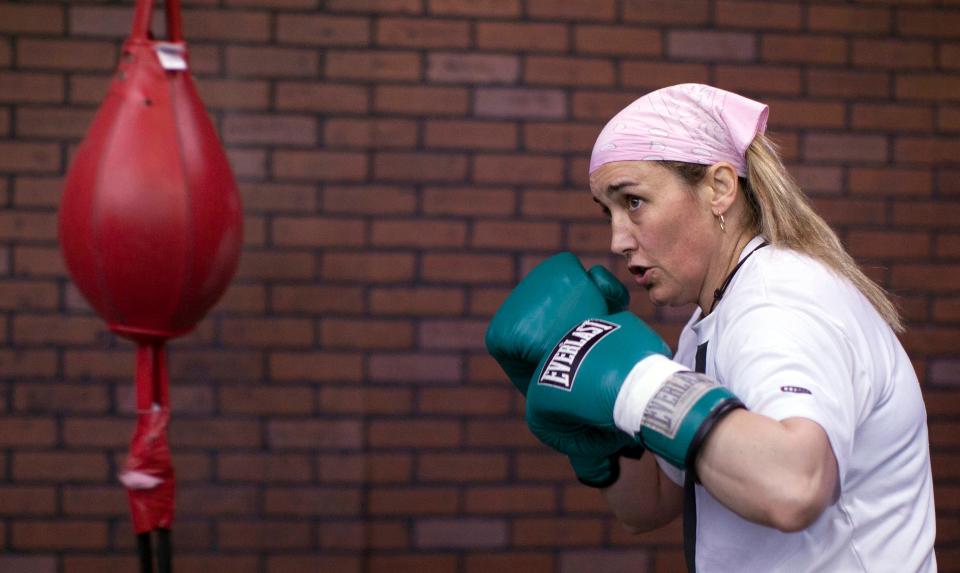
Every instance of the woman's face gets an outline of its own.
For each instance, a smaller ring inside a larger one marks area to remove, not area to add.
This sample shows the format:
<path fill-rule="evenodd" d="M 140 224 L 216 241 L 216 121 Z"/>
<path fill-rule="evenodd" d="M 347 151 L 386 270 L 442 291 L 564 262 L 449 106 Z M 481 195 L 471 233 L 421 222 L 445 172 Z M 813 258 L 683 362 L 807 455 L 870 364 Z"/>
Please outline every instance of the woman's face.
<path fill-rule="evenodd" d="M 590 175 L 590 186 L 594 200 L 601 205 L 611 224 L 611 251 L 625 257 L 630 271 L 639 285 L 646 289 L 653 304 L 675 306 L 712 300 L 712 294 L 705 300 L 707 277 L 719 249 L 720 230 L 709 204 L 706 191 L 702 185 L 689 186 L 679 175 L 655 162 L 647 161 L 625 161 L 605 164 Z"/>

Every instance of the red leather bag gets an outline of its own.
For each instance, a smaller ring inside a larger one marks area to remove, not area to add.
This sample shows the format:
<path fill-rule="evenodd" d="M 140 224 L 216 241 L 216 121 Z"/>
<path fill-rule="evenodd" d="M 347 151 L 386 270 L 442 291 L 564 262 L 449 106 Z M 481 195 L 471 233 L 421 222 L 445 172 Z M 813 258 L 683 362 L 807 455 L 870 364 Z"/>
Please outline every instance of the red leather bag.
<path fill-rule="evenodd" d="M 155 41 L 149 32 L 153 0 L 137 0 L 132 32 L 122 47 L 122 55 L 107 94 L 75 156 L 67 176 L 59 216 L 60 246 L 68 269 L 79 290 L 115 333 L 138 342 L 136 383 L 138 424 L 121 480 L 128 488 L 136 533 L 169 528 L 173 518 L 173 470 L 165 432 L 170 413 L 164 341 L 190 332 L 222 295 L 236 271 L 242 244 L 242 210 L 235 180 L 222 147 L 190 76 L 186 46 L 182 38 L 179 0 L 166 1 L 167 41 Z"/>

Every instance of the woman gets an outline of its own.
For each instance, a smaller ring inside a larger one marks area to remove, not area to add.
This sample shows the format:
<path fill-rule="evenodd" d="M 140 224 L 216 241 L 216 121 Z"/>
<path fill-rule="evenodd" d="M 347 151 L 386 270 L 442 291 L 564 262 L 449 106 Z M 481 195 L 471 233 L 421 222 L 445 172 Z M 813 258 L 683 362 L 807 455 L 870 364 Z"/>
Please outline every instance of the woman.
<path fill-rule="evenodd" d="M 916 375 L 895 333 L 902 330 L 901 319 L 883 291 L 859 270 L 826 223 L 812 210 L 764 135 L 767 106 L 729 92 L 693 83 L 652 91 L 617 114 L 599 135 L 590 163 L 590 192 L 611 222 L 612 247 L 656 305 L 698 305 L 682 333 L 674 360 L 664 357 L 656 339 L 637 318 L 618 313 L 579 323 L 540 363 L 527 390 L 527 422 L 540 439 L 572 458 L 575 469 L 584 457 L 620 463 L 599 484 L 614 513 L 632 531 L 658 528 L 683 512 L 687 567 L 697 571 L 935 571 L 935 523 L 925 411 Z M 557 353 L 584 325 L 578 341 L 598 333 L 581 355 Z M 548 382 L 551 365 L 574 365 L 565 388 Z M 617 460 L 616 452 L 625 445 L 640 445 L 657 454 Z"/>

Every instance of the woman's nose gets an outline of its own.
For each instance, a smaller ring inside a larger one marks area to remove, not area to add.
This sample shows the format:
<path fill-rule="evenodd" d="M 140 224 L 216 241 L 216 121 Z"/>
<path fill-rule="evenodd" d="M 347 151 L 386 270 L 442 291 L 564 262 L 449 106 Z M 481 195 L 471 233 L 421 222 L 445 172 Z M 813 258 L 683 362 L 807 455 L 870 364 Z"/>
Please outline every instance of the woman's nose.
<path fill-rule="evenodd" d="M 623 221 L 621 217 L 614 215 L 611 219 L 611 252 L 617 255 L 623 256 L 631 252 L 636 250 L 637 246 L 635 239 L 630 231 L 628 222 Z"/>

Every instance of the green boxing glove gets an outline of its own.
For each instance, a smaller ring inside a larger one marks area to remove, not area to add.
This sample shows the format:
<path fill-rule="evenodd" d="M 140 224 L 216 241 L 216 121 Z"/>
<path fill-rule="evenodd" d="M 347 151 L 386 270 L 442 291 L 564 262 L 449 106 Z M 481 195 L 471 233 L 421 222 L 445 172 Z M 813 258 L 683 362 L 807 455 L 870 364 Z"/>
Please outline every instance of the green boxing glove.
<path fill-rule="evenodd" d="M 690 469 L 702 444 L 717 421 L 734 409 L 743 407 L 742 402 L 722 385 L 671 360 L 669 348 L 659 336 L 636 316 L 628 312 L 585 320 L 570 330 L 541 362 L 528 390 L 526 419 L 531 431 L 544 443 L 573 457 L 595 458 L 609 452 L 610 434 L 621 435 L 633 444 L 641 445 L 680 469 Z"/>
<path fill-rule="evenodd" d="M 495 314 L 486 331 L 485 342 L 487 349 L 517 388 L 525 395 L 528 384 L 539 362 L 552 348 L 554 343 L 574 325 L 591 316 L 616 313 L 626 309 L 629 303 L 629 294 L 624 285 L 605 268 L 596 265 L 587 272 L 574 254 L 567 252 L 552 256 L 539 264 L 516 286 Z"/>
<path fill-rule="evenodd" d="M 586 271 L 574 254 L 566 252 L 552 256 L 539 264 L 517 285 L 495 314 L 488 327 L 485 339 L 487 349 L 521 393 L 526 395 L 528 385 L 540 361 L 553 347 L 554 343 L 574 325 L 590 316 L 609 314 L 625 310 L 629 303 L 629 294 L 626 288 L 612 273 L 598 265 Z M 613 483 L 619 475 L 618 455 L 639 458 L 644 449 L 614 433 L 608 437 L 609 443 L 604 455 L 570 456 L 571 463 L 579 480 L 588 485 L 600 487 Z"/>

